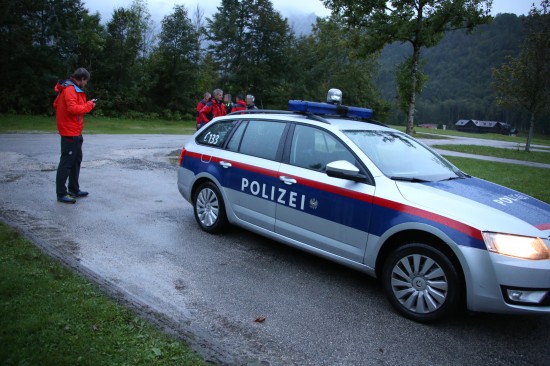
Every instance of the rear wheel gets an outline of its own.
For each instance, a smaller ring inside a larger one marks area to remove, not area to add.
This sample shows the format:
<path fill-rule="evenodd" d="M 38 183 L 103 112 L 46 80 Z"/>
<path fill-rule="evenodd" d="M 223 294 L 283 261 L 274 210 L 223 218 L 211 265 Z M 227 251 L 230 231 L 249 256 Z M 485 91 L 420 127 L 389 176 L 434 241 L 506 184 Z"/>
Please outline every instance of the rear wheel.
<path fill-rule="evenodd" d="M 193 199 L 194 212 L 196 220 L 202 230 L 211 233 L 217 233 L 221 232 L 226 228 L 228 223 L 222 196 L 215 184 L 211 182 L 206 182 L 199 187 L 196 192 Z"/>
<path fill-rule="evenodd" d="M 456 269 L 446 255 L 434 247 L 420 243 L 410 243 L 398 248 L 391 253 L 384 264 L 381 280 L 386 294 L 390 302 L 401 314 L 410 319 L 420 322 L 431 322 L 442 318 L 454 312 L 459 307 L 462 289 L 460 279 Z"/>

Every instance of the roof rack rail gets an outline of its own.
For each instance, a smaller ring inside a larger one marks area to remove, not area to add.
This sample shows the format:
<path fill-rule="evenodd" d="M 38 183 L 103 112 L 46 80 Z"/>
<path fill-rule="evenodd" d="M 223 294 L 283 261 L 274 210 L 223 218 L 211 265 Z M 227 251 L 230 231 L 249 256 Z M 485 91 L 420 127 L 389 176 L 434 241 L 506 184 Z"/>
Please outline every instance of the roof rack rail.
<path fill-rule="evenodd" d="M 365 121 L 369 123 L 385 127 L 389 127 L 390 126 L 382 122 L 371 119 L 366 119 Z"/>
<path fill-rule="evenodd" d="M 282 114 L 287 115 L 294 114 L 303 115 L 312 120 L 318 121 L 324 123 L 330 124 L 330 122 L 318 115 L 316 115 L 310 112 L 304 111 L 294 111 L 278 110 L 256 109 L 246 110 L 232 112 L 226 115 L 232 115 L 255 114 L 261 114 L 265 113 L 276 114 Z"/>
<path fill-rule="evenodd" d="M 263 113 L 278 114 L 293 114 L 293 112 L 284 110 L 277 110 L 257 109 L 252 109 L 248 110 L 244 110 L 232 112 L 226 115 L 232 115 L 253 114 L 259 114 Z"/>
<path fill-rule="evenodd" d="M 328 124 L 331 122 L 322 117 L 318 115 L 314 114 L 310 112 L 295 112 L 295 113 L 304 115 L 309 119 L 317 121 Z"/>

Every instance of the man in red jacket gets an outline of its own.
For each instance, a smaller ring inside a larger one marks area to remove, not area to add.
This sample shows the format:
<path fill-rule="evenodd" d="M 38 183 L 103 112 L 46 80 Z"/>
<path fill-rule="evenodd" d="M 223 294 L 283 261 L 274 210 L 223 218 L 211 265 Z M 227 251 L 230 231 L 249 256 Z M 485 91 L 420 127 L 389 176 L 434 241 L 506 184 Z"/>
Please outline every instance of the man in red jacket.
<path fill-rule="evenodd" d="M 199 122 L 200 126 L 199 128 L 203 126 L 214 118 L 217 117 L 226 115 L 226 110 L 225 106 L 222 101 L 223 95 L 223 91 L 220 89 L 215 89 L 213 92 L 213 96 L 209 102 L 202 108 L 199 114 Z"/>
<path fill-rule="evenodd" d="M 242 95 L 238 94 L 236 98 L 236 102 L 231 110 L 231 112 L 235 112 L 240 111 L 247 110 L 247 106 L 245 101 Z"/>
<path fill-rule="evenodd" d="M 205 92 L 202 100 L 200 101 L 199 102 L 196 107 L 196 115 L 195 113 L 196 121 L 196 126 L 197 130 L 201 127 L 200 120 L 200 115 L 199 117 L 200 112 L 205 105 L 209 102 L 211 98 L 211 94 L 209 92 Z"/>
<path fill-rule="evenodd" d="M 84 114 L 89 113 L 95 106 L 95 99 L 87 102 L 85 92 L 83 91 L 90 77 L 90 73 L 84 68 L 79 68 L 66 80 L 58 81 L 54 89 L 58 94 L 53 104 L 56 114 L 57 127 L 61 138 L 61 155 L 56 177 L 56 185 L 57 201 L 65 203 L 76 203 L 76 198 L 88 196 L 88 192 L 81 191 L 79 185 L 79 175 L 82 158 L 82 149 L 83 139 L 82 135 Z M 66 186 L 67 178 L 69 182 L 68 187 L 68 191 Z"/>

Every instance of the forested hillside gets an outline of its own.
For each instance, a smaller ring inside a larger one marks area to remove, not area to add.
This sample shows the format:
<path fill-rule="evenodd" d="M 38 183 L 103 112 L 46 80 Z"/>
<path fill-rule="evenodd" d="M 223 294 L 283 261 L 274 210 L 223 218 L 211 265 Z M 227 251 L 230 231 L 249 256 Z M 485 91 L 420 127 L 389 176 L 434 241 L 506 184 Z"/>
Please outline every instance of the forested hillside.
<path fill-rule="evenodd" d="M 53 114 L 54 84 L 79 67 L 86 67 L 93 75 L 88 87 L 89 96 L 101 100 L 93 113 L 111 116 L 164 118 L 174 120 L 193 118 L 196 104 L 205 91 L 221 88 L 232 95 L 253 93 L 257 104 L 261 108 L 285 108 L 289 99 L 324 101 L 329 88 L 341 88 L 345 104 L 374 108 L 376 120 L 403 125 L 406 117 L 399 112 L 394 83 L 395 66 L 412 53 L 409 44 L 392 44 L 379 53 L 367 56 L 348 40 L 361 38 L 362 34 L 347 27 L 336 18 L 318 18 L 310 31 L 304 30 L 304 24 L 283 17 L 269 0 L 239 0 L 220 3 L 212 17 L 205 17 L 198 7 L 192 11 L 179 4 L 157 24 L 152 21 L 146 0 L 136 0 L 127 8 L 116 8 L 108 19 L 101 19 L 100 13 L 90 14 L 82 0 L 48 1 L 8 1 L 0 2 L 0 113 Z M 417 100 L 416 124 L 435 123 L 451 126 L 459 119 L 499 120 L 525 131 L 529 117 L 523 110 L 508 110 L 496 105 L 490 70 L 501 65 L 507 55 L 516 55 L 521 45 L 522 19 L 510 13 L 496 16 L 491 24 L 477 27 L 471 35 L 463 31 L 449 32 L 437 46 L 422 50 L 423 68 L 429 79 Z M 550 131 L 550 117 L 542 116 L 536 124 L 538 132 Z M 315 22 L 310 13 L 307 18 Z"/>
<path fill-rule="evenodd" d="M 433 123 L 451 125 L 460 119 L 496 120 L 510 123 L 521 129 L 527 129 L 528 117 L 525 111 L 518 109 L 506 109 L 496 105 L 496 95 L 491 85 L 491 70 L 500 66 L 508 55 L 516 56 L 521 46 L 522 30 L 522 18 L 512 14 L 500 14 L 489 24 L 479 26 L 470 34 L 463 30 L 449 32 L 437 46 L 424 50 L 422 56 L 424 60 L 423 69 L 429 78 L 417 102 L 417 113 L 416 124 Z M 380 73 L 376 83 L 385 99 L 390 101 L 395 100 L 394 67 L 411 53 L 409 44 L 393 44 L 384 49 L 379 57 Z M 406 118 L 394 108 L 389 120 L 394 123 L 401 123 Z M 545 125 L 540 123 L 541 129 Z"/>

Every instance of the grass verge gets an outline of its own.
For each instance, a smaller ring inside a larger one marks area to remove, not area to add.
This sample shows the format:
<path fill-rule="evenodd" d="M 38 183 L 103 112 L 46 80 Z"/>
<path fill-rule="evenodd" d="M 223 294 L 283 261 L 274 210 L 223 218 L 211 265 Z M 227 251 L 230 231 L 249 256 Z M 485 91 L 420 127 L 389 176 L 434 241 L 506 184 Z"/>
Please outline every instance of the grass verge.
<path fill-rule="evenodd" d="M 541 163 L 550 164 L 550 152 L 535 152 L 537 151 L 526 152 L 523 150 L 517 150 L 487 146 L 471 145 L 433 145 L 432 148 L 444 150 L 460 152 L 473 154 L 487 156 L 518 160 Z"/>
<path fill-rule="evenodd" d="M 0 338 L 0 364 L 5 365 L 207 365 L 181 342 L 171 338 L 131 312 L 108 298 L 94 285 L 42 253 L 18 233 L 0 221 Z"/>
<path fill-rule="evenodd" d="M 544 169 L 513 164 L 494 162 L 458 157 L 446 156 L 445 158 L 465 172 L 476 177 L 480 178 L 511 188 L 529 195 L 550 204 L 550 191 L 547 184 L 550 180 L 550 169 Z"/>
<path fill-rule="evenodd" d="M 433 134 L 441 136 L 454 136 L 474 138 L 489 140 L 509 141 L 524 146 L 527 138 L 525 134 L 518 136 L 513 136 L 491 133 L 470 133 L 453 130 L 432 129 L 419 127 L 415 126 L 414 130 L 415 132 L 414 137 L 419 138 L 433 138 L 428 136 Z M 535 134 L 535 135 L 531 143 L 533 144 L 550 146 L 550 135 Z M 406 128 L 405 126 L 392 125 L 391 127 L 404 132 Z"/>
<path fill-rule="evenodd" d="M 98 117 L 91 115 L 85 116 L 84 133 L 89 134 L 193 134 L 196 130 L 196 126 L 195 121 L 172 121 L 156 119 L 146 120 L 138 120 L 118 118 Z M 44 132 L 57 133 L 57 129 L 55 116 L 37 116 L 15 115 L 0 115 L 0 133 L 37 132 Z"/>

